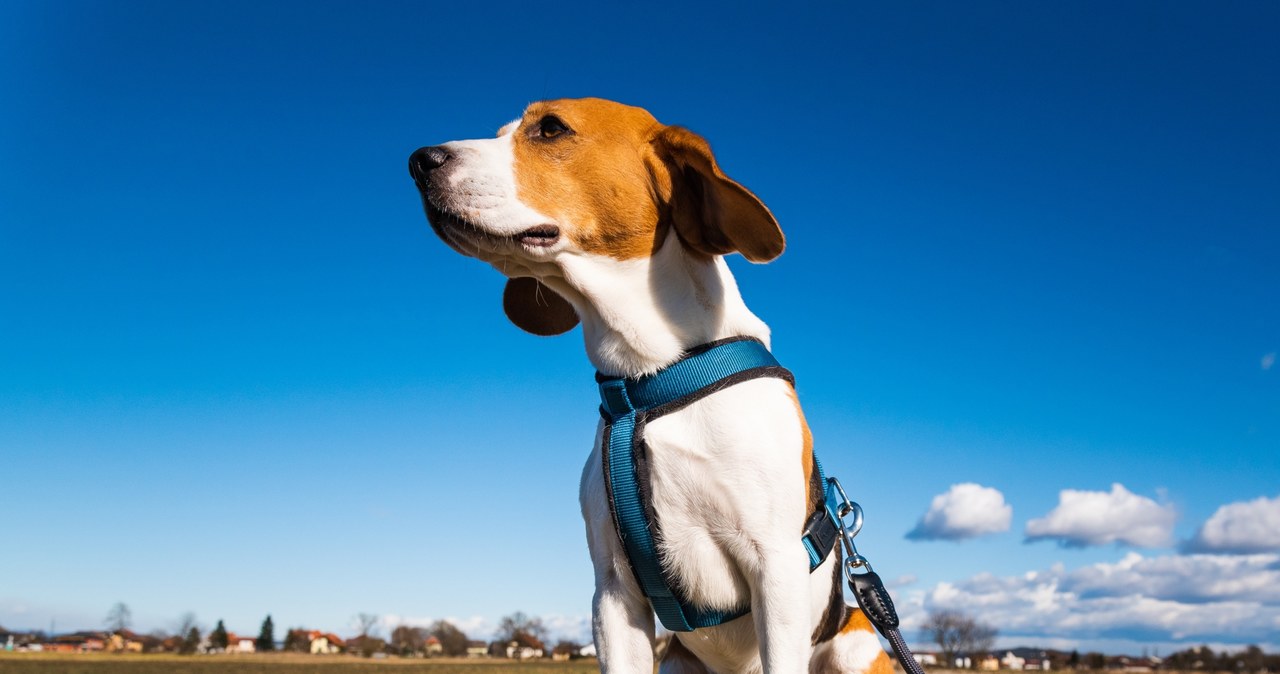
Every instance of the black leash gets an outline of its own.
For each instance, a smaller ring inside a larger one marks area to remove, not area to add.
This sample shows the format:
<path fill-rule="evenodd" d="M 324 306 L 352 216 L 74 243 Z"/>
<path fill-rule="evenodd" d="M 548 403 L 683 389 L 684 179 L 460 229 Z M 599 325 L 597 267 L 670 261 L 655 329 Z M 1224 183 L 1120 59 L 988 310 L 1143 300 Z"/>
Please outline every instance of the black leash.
<path fill-rule="evenodd" d="M 909 674 L 925 674 L 921 665 L 917 662 L 898 628 L 900 623 L 894 604 L 880 577 L 873 570 L 868 560 L 858 552 L 853 540 L 862 527 L 863 521 L 862 509 L 857 503 L 850 501 L 836 478 L 828 478 L 828 486 L 838 492 L 839 499 L 837 523 L 847 556 L 844 562 L 844 571 L 849 586 L 860 608 L 874 626 L 889 642 L 903 669 Z M 853 518 L 851 523 L 844 521 L 849 515 Z M 857 573 L 857 569 L 866 569 L 861 573 Z"/>

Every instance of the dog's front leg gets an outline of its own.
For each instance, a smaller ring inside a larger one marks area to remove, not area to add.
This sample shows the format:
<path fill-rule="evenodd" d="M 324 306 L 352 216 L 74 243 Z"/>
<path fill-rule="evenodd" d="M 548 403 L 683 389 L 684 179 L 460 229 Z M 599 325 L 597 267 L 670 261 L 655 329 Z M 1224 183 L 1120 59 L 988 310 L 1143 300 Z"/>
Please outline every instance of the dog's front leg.
<path fill-rule="evenodd" d="M 615 569 L 602 577 L 597 570 L 597 586 L 593 602 L 593 635 L 602 672 L 610 674 L 649 674 L 653 673 L 654 618 L 647 599 L 624 586 L 631 578 L 620 578 Z"/>
<path fill-rule="evenodd" d="M 653 611 L 630 570 L 609 509 L 600 456 L 600 435 L 598 431 L 596 448 L 584 467 L 580 488 L 580 500 L 595 577 L 595 593 L 593 601 L 593 635 L 602 672 L 610 674 L 653 674 L 655 628 Z"/>
<path fill-rule="evenodd" d="M 759 565 L 752 581 L 752 608 L 764 672 L 768 674 L 797 674 L 808 672 L 811 652 L 811 624 L 808 556 L 800 545 L 790 545 L 763 552 L 758 561 Z"/>

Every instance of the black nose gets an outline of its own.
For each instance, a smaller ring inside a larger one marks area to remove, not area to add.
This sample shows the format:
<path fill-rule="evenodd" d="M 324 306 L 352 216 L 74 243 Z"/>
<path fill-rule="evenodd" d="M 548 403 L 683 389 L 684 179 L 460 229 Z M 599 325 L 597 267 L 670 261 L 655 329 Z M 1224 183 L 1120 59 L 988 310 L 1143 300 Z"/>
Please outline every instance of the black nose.
<path fill-rule="evenodd" d="M 420 148 L 411 155 L 409 162 L 409 169 L 412 176 L 418 180 L 425 179 L 429 172 L 444 165 L 452 157 L 445 148 L 438 146 Z"/>

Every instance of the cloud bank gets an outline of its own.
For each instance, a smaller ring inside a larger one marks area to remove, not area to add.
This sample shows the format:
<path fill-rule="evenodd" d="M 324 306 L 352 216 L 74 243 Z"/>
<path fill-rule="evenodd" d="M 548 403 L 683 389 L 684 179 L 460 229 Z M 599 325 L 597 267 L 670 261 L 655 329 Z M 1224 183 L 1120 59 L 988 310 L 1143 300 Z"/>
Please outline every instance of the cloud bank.
<path fill-rule="evenodd" d="M 948 491 L 933 498 L 929 509 L 913 530 L 906 534 L 906 538 L 914 540 L 961 540 L 1006 531 L 1010 528 L 1012 509 L 1005 501 L 1002 493 L 996 489 L 972 483 L 960 483 L 952 486 Z"/>
<path fill-rule="evenodd" d="M 1116 563 L 1099 563 L 1068 572 L 1059 564 L 1048 570 L 1005 578 L 983 573 L 958 583 L 941 582 L 923 596 L 924 610 L 953 609 L 964 611 L 999 628 L 1003 636 L 1037 638 L 1048 635 L 1076 640 L 1104 639 L 1157 640 L 1187 643 L 1274 643 L 1280 626 L 1280 555 L 1172 555 L 1149 557 L 1132 552 Z"/>
<path fill-rule="evenodd" d="M 1062 490 L 1059 495 L 1059 504 L 1044 517 L 1030 520 L 1026 526 L 1026 541 L 1054 540 L 1064 547 L 1083 547 L 1104 545 L 1114 543 L 1149 548 L 1169 547 L 1173 541 L 1172 533 L 1177 514 L 1172 504 L 1161 505 L 1151 499 L 1133 494 L 1118 483 L 1114 483 L 1110 492 L 1097 492 L 1073 490 Z"/>

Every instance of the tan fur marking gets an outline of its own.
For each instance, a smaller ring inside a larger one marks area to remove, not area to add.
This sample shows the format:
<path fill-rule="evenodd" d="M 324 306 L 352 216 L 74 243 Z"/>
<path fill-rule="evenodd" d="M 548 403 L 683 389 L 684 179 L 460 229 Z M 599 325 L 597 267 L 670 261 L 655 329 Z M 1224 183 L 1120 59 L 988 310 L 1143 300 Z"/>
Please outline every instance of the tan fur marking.
<path fill-rule="evenodd" d="M 792 388 L 790 395 L 801 425 L 803 442 L 801 458 L 806 489 L 806 513 L 815 512 L 820 505 L 823 494 L 813 492 L 810 486 L 814 469 L 813 456 L 813 437 L 809 426 L 800 404 L 797 393 Z"/>
<path fill-rule="evenodd" d="M 659 226 L 659 191 L 670 192 L 670 179 L 649 142 L 662 125 L 643 109 L 599 99 L 574 99 L 538 102 L 528 106 L 513 134 L 517 195 L 524 203 L 554 219 L 564 234 L 586 252 L 624 260 L 650 255 L 660 244 L 665 233 Z M 550 114 L 558 118 L 571 130 L 553 138 L 540 137 L 540 121 Z"/>
<path fill-rule="evenodd" d="M 859 609 L 853 609 L 840 633 L 845 634 L 857 631 L 863 631 L 875 634 L 875 629 L 863 612 Z M 894 665 L 886 653 L 882 652 L 877 655 L 868 668 L 866 674 L 894 674 Z"/>
<path fill-rule="evenodd" d="M 857 631 L 861 631 L 874 632 L 874 627 L 864 613 L 859 609 L 854 609 L 850 611 L 849 617 L 840 632 L 842 634 Z"/>
<path fill-rule="evenodd" d="M 867 674 L 895 674 L 895 670 L 893 662 L 886 653 L 882 652 L 876 656 L 876 657 L 868 668 Z"/>

